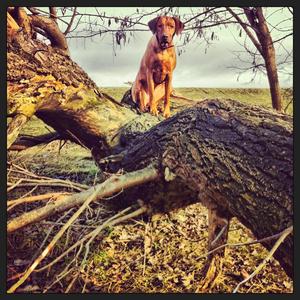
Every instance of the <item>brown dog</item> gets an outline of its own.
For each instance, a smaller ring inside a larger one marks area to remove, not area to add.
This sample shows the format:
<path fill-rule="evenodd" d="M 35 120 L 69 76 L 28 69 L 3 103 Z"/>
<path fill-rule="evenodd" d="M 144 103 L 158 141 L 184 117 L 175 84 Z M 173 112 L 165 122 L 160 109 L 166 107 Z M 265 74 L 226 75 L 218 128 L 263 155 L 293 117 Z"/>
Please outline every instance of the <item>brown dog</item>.
<path fill-rule="evenodd" d="M 184 25 L 178 18 L 174 17 L 161 16 L 154 19 L 149 22 L 148 25 L 150 29 L 154 34 L 147 45 L 146 51 L 141 61 L 140 68 L 132 87 L 131 93 L 133 101 L 137 103 L 141 111 L 145 112 L 150 105 L 150 113 L 154 115 L 158 115 L 157 107 L 159 99 L 160 101 L 164 96 L 164 107 L 163 116 L 167 118 L 170 116 L 170 94 L 172 90 L 172 75 L 176 65 L 176 56 L 173 41 L 174 35 L 182 32 Z"/>

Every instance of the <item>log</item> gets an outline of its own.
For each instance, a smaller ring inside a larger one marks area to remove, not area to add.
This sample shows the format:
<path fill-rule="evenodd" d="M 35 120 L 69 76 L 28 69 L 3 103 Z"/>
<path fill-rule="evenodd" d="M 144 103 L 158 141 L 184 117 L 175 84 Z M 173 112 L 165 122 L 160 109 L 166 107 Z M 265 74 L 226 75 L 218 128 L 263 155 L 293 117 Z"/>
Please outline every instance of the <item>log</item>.
<path fill-rule="evenodd" d="M 114 173 L 121 168 L 126 172 L 142 169 L 153 162 L 157 165 L 161 174 L 165 174 L 164 179 L 155 183 L 150 182 L 129 189 L 114 200 L 123 203 L 135 201 L 143 196 L 142 200 L 148 203 L 154 211 L 166 211 L 200 201 L 219 215 L 226 215 L 226 218 L 237 217 L 258 239 L 273 235 L 293 225 L 293 128 L 292 117 L 259 107 L 246 105 L 236 101 L 212 99 L 203 101 L 190 108 L 184 110 L 165 120 L 147 114 L 137 115 L 135 111 L 104 96 L 85 72 L 60 50 L 33 40 L 27 41 L 19 31 L 8 47 L 8 107 L 11 113 L 23 113 L 28 105 L 35 106 L 30 111 L 56 130 L 60 134 L 90 149 L 98 166 Z M 293 236 L 289 235 L 274 254 L 288 275 L 293 276 Z M 272 249 L 273 241 L 267 241 L 262 244 L 268 249 Z M 102 159 L 109 155 L 120 159 Z M 214 231 L 211 236 L 215 236 L 220 231 Z"/>
<path fill-rule="evenodd" d="M 169 119 L 160 123 L 135 140 L 127 150 L 121 162 L 106 164 L 107 169 L 113 171 L 120 168 L 129 171 L 142 167 L 152 161 L 158 160 L 162 173 L 172 174 L 172 182 L 163 182 L 161 186 L 149 184 L 133 191 L 128 197 L 137 197 L 138 193 L 144 195 L 144 201 L 149 201 L 154 208 L 167 210 L 185 206 L 192 202 L 200 201 L 209 208 L 218 210 L 221 215 L 237 217 L 245 226 L 249 228 L 258 239 L 275 234 L 282 231 L 293 224 L 293 128 L 292 117 L 255 106 L 249 106 L 233 100 L 207 100 L 181 112 Z M 289 275 L 293 274 L 293 237 L 291 234 L 274 255 Z M 272 249 L 272 240 L 264 243 L 267 249 Z M 192 192 L 187 199 L 186 193 L 188 189 Z"/>
<path fill-rule="evenodd" d="M 31 147 L 42 144 L 47 144 L 55 140 L 60 140 L 64 138 L 61 135 L 56 132 L 53 132 L 45 134 L 39 136 L 23 135 L 19 135 L 17 139 L 16 138 L 13 144 L 9 146 L 9 150 L 20 151 L 24 150 Z"/>

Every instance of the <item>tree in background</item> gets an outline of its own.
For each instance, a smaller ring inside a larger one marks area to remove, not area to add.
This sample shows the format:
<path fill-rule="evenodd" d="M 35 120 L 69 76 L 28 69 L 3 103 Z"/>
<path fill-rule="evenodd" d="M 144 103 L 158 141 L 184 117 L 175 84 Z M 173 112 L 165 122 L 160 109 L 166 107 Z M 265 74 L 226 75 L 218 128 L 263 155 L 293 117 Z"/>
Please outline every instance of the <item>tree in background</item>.
<path fill-rule="evenodd" d="M 256 49 L 262 57 L 264 61 L 264 67 L 266 68 L 270 89 L 272 100 L 272 105 L 275 110 L 282 111 L 282 105 L 280 87 L 276 62 L 276 56 L 274 44 L 266 19 L 264 15 L 262 7 L 246 7 L 242 8 L 245 16 L 246 16 L 248 23 L 241 18 L 238 14 L 231 9 L 232 8 L 227 7 L 228 12 L 236 19 L 252 42 Z M 249 52 L 254 59 L 255 64 L 255 57 L 256 53 Z M 292 35 L 292 33 L 288 33 L 284 38 Z"/>

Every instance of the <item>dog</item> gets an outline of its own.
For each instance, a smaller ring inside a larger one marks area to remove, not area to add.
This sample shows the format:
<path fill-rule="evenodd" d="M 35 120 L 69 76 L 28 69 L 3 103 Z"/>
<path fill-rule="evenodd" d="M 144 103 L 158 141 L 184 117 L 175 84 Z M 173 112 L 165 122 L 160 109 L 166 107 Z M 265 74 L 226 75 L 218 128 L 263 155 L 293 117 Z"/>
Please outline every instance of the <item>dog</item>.
<path fill-rule="evenodd" d="M 184 25 L 177 17 L 161 16 L 149 21 L 148 25 L 153 34 L 148 44 L 145 52 L 140 64 L 139 70 L 131 90 L 131 95 L 132 99 L 139 107 L 140 111 L 145 112 L 150 108 L 150 113 L 157 116 L 158 112 L 157 106 L 159 101 L 164 98 L 163 116 L 167 119 L 170 115 L 170 94 L 172 90 L 172 83 L 173 71 L 176 66 L 176 55 L 173 42 L 174 34 L 178 35 L 184 30 Z"/>

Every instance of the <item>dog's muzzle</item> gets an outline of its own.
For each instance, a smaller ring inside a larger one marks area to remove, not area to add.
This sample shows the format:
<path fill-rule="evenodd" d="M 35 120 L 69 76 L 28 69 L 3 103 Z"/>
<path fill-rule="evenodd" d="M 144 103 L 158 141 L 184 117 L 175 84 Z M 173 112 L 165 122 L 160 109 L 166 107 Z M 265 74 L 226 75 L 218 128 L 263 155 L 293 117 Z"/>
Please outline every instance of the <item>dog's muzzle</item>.
<path fill-rule="evenodd" d="M 164 49 L 168 48 L 169 46 L 168 38 L 167 36 L 163 36 L 161 39 L 160 44 L 161 48 Z"/>

